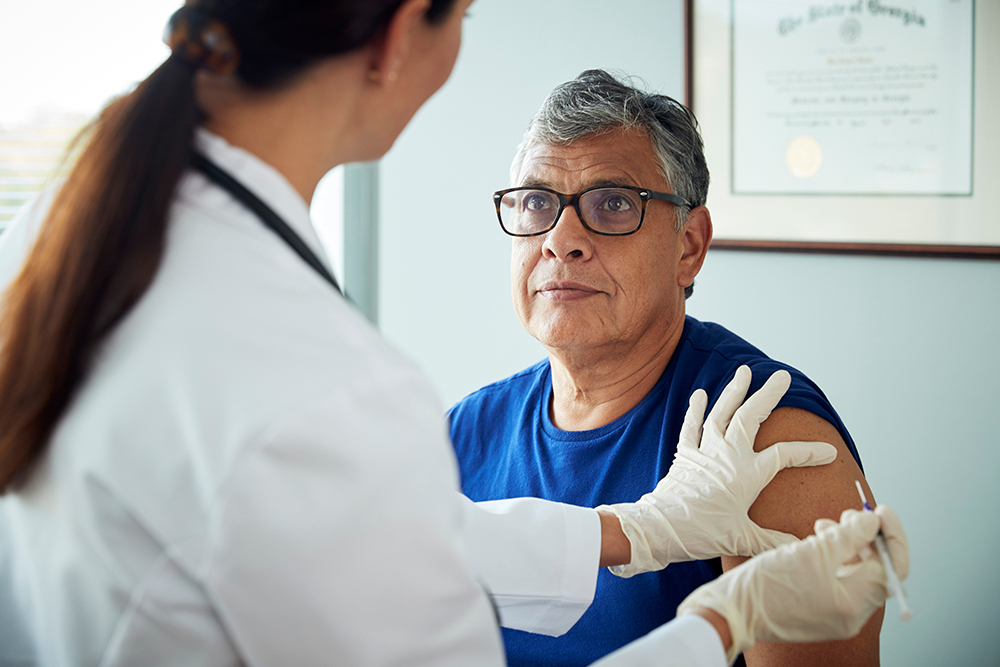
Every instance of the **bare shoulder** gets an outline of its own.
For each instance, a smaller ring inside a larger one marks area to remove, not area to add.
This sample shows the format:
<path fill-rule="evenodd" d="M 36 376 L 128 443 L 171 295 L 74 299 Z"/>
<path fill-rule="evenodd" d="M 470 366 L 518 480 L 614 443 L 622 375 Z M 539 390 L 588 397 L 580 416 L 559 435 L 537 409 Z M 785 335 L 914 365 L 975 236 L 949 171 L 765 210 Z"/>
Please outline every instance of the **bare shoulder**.
<path fill-rule="evenodd" d="M 760 451 L 782 441 L 818 441 L 830 443 L 838 449 L 838 456 L 834 462 L 825 466 L 789 469 L 779 473 L 760 495 L 750 510 L 749 516 L 761 526 L 791 533 L 800 538 L 812 534 L 815 521 L 820 518 L 838 520 L 842 511 L 849 508 L 861 509 L 861 503 L 855 485 L 855 480 L 860 481 L 868 497 L 872 498 L 871 492 L 858 465 L 836 427 L 824 419 L 805 410 L 794 408 L 779 408 L 762 424 L 755 441 L 755 450 Z"/>
<path fill-rule="evenodd" d="M 858 465 L 836 427 L 824 419 L 805 410 L 794 408 L 779 408 L 762 424 L 755 441 L 757 451 L 785 441 L 822 441 L 834 445 L 838 451 L 837 459 L 829 465 L 784 470 L 764 489 L 748 514 L 760 526 L 790 533 L 802 538 L 813 533 L 814 522 L 821 517 L 837 520 L 844 509 L 861 509 L 861 502 L 855 486 L 855 480 L 860 481 L 868 498 L 873 502 L 873 496 Z M 748 667 L 791 667 L 795 665 L 873 667 L 879 665 L 879 636 L 882 620 L 882 611 L 878 611 L 869 621 L 856 638 L 842 641 L 805 644 L 758 644 L 745 654 Z M 723 558 L 723 568 L 727 570 L 746 560 L 742 558 Z"/>

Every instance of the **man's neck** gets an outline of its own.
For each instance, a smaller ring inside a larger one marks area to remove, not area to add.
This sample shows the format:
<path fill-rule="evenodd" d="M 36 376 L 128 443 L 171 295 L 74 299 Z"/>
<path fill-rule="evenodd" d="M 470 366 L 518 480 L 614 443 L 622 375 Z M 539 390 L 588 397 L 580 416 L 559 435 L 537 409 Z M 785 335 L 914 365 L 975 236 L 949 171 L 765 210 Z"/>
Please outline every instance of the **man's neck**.
<path fill-rule="evenodd" d="M 552 372 L 553 396 L 550 418 L 557 428 L 570 431 L 590 430 L 610 423 L 638 405 L 657 383 L 670 361 L 682 334 L 684 318 L 682 314 L 679 324 L 658 341 L 641 343 L 628 349 L 578 351 L 548 350 Z"/>

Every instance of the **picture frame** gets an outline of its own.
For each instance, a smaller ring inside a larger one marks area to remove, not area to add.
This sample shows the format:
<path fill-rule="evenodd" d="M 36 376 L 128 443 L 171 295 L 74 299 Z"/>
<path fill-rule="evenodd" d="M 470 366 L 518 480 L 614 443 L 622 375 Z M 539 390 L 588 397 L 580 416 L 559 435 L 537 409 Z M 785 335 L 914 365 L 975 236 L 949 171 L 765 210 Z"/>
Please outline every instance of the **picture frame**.
<path fill-rule="evenodd" d="M 686 101 L 699 119 L 712 181 L 707 202 L 715 230 L 712 248 L 739 250 L 1000 259 L 1000 186 L 1000 133 L 989 120 L 1000 103 L 1000 89 L 988 79 L 1000 66 L 1000 53 L 974 36 L 1000 24 L 1000 5 L 969 0 L 916 0 L 903 5 L 892 0 L 853 0 L 756 2 L 752 0 L 685 0 Z M 835 72 L 849 58 L 863 63 L 883 87 L 893 64 L 912 59 L 936 76 L 925 83 L 904 82 L 916 91 L 903 105 L 892 102 L 903 97 L 889 90 L 885 105 L 873 111 L 848 104 L 873 78 L 863 79 L 864 69 L 847 67 L 849 76 L 840 79 L 843 105 L 822 90 L 827 81 L 807 79 L 811 72 L 830 73 L 809 65 L 826 56 Z M 815 152 L 793 162 L 794 141 L 804 134 L 829 152 L 821 178 L 794 180 L 783 169 L 815 173 Z M 781 22 L 806 38 L 797 42 L 800 53 L 783 53 Z M 815 105 L 804 115 L 791 105 L 789 94 L 809 88 L 818 93 L 800 98 Z M 929 32 L 916 30 L 944 23 L 937 51 L 927 46 Z M 793 85 L 776 89 L 771 71 L 798 75 Z M 769 66 L 766 60 L 754 55 L 762 42 L 784 66 Z M 836 125 L 860 117 L 867 126 L 854 133 Z M 843 47 L 849 32 L 851 19 L 863 37 Z M 917 57 L 908 41 L 912 37 L 920 41 Z M 893 141 L 882 141 L 882 135 L 893 132 Z M 928 162 L 920 149 L 938 162 Z"/>

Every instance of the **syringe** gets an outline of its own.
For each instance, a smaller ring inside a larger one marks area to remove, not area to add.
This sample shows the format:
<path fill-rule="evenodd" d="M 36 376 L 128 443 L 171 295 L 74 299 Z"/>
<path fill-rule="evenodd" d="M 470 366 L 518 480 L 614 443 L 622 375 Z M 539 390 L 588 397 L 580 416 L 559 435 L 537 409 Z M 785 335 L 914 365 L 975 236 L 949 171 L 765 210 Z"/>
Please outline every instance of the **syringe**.
<path fill-rule="evenodd" d="M 911 620 L 913 615 L 907 604 L 906 595 L 892 562 L 881 528 L 875 538 L 875 546 L 885 568 L 887 577 L 887 586 L 891 594 L 897 599 L 900 609 L 900 620 L 905 621 Z M 868 503 L 860 482 L 856 480 L 856 485 L 863 503 L 864 511 L 873 511 Z"/>

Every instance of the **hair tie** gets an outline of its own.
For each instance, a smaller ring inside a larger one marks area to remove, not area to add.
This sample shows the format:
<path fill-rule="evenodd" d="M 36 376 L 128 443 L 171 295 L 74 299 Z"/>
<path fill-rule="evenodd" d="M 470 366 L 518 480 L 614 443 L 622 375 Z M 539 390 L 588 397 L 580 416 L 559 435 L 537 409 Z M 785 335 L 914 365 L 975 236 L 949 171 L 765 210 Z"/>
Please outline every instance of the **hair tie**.
<path fill-rule="evenodd" d="M 176 11 L 168 21 L 163 39 L 173 53 L 178 55 L 197 69 L 204 69 L 214 74 L 223 75 L 233 74 L 237 70 L 240 59 L 240 53 L 227 26 L 222 22 L 212 18 L 202 10 L 190 5 L 185 5 Z"/>

